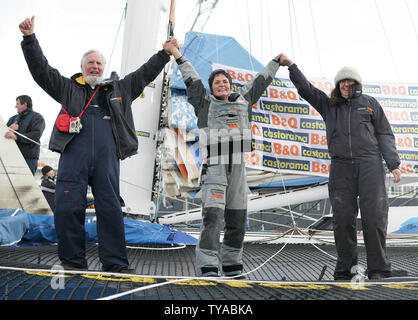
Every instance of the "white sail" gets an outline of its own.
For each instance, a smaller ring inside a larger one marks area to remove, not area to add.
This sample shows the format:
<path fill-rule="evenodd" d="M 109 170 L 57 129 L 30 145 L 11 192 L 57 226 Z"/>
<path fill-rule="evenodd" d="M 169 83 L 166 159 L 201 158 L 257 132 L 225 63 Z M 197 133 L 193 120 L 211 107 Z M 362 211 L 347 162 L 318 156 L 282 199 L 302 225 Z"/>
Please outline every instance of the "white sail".
<path fill-rule="evenodd" d="M 0 115 L 0 183 L 1 187 L 0 198 L 0 209 L 14 209 L 19 208 L 27 212 L 37 214 L 53 214 L 42 192 L 37 184 L 35 179 L 25 161 L 15 141 L 5 138 L 4 136 L 7 130 L 4 122 Z"/>
<path fill-rule="evenodd" d="M 156 138 L 159 126 L 159 120 L 162 86 L 162 72 L 144 91 L 141 97 L 135 100 L 132 105 L 135 127 L 139 142 L 138 154 L 121 162 L 121 170 L 120 179 L 121 195 L 126 205 L 125 211 L 135 214 L 149 215 L 152 207 L 151 199 L 155 159 L 156 155 Z M 153 54 L 162 49 L 162 44 L 167 38 L 167 28 L 170 10 L 170 0 L 155 0 L 151 1 L 143 0 L 129 0 L 127 4 L 127 13 L 124 32 L 121 73 L 121 78 L 135 70 L 149 59 Z"/>

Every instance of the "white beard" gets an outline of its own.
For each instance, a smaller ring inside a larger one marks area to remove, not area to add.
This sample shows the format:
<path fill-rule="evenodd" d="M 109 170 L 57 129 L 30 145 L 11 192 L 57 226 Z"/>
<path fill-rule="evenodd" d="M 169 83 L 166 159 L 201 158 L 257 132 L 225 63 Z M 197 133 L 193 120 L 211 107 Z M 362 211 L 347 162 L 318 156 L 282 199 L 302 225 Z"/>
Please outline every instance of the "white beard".
<path fill-rule="evenodd" d="M 84 78 L 85 82 L 91 86 L 93 88 L 97 85 L 98 85 L 103 82 L 103 77 L 93 76 L 84 76 Z"/>

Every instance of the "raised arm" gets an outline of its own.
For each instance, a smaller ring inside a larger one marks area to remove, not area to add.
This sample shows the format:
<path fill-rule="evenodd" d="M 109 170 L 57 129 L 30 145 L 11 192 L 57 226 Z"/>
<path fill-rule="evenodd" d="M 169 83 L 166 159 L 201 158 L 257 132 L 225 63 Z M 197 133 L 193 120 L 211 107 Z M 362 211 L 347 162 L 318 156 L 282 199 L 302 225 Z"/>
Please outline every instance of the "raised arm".
<path fill-rule="evenodd" d="M 289 73 L 290 79 L 297 89 L 299 95 L 303 98 L 321 114 L 325 120 L 326 114 L 326 110 L 325 106 L 327 106 L 329 102 L 329 98 L 326 93 L 318 89 L 311 84 L 293 61 L 284 54 L 282 52 L 279 56 L 279 61 L 280 65 L 289 67 Z"/>
<path fill-rule="evenodd" d="M 270 84 L 274 78 L 277 71 L 279 67 L 279 60 L 277 56 L 267 64 L 266 67 L 257 74 L 252 81 L 247 84 L 240 89 L 241 93 L 248 102 L 250 107 L 257 102 L 263 93 Z"/>
<path fill-rule="evenodd" d="M 19 28 L 23 35 L 26 36 L 33 34 L 34 30 L 35 22 L 35 18 L 33 15 L 31 18 L 27 18 L 19 24 Z"/>
<path fill-rule="evenodd" d="M 161 50 L 157 52 L 157 53 L 150 57 L 150 59 L 136 70 L 132 72 L 119 81 L 128 91 L 133 99 L 136 99 L 143 91 L 146 86 L 153 81 L 161 72 L 166 64 L 166 63 L 170 61 L 170 57 L 165 50 Z"/>
<path fill-rule="evenodd" d="M 70 82 L 70 80 L 64 77 L 55 69 L 50 66 L 45 56 L 44 55 L 34 32 L 35 22 L 34 16 L 31 18 L 27 18 L 19 24 L 19 28 L 23 35 L 23 40 L 21 44 L 25 59 L 32 76 L 39 86 L 44 90 L 54 99 L 58 102 L 61 103 L 62 88 L 66 85 L 65 84 Z"/>
<path fill-rule="evenodd" d="M 165 50 L 173 55 L 178 65 L 183 78 L 185 84 L 187 88 L 187 94 L 189 103 L 193 105 L 195 109 L 195 113 L 198 114 L 199 113 L 199 109 L 203 107 L 208 99 L 208 94 L 205 88 L 199 75 L 194 68 L 190 62 L 179 52 L 178 48 L 178 44 L 176 40 L 167 43 Z"/>

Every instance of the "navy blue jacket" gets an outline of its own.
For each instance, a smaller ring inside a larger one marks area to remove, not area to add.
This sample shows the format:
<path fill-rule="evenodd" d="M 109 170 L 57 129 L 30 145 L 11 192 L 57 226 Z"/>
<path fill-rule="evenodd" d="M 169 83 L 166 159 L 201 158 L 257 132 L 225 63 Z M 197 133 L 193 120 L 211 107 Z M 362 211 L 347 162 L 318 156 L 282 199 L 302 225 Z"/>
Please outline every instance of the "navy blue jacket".
<path fill-rule="evenodd" d="M 138 145 L 138 140 L 136 135 L 132 113 L 131 104 L 142 92 L 147 85 L 156 78 L 170 59 L 170 57 L 163 49 L 155 54 L 144 64 L 138 69 L 120 80 L 113 80 L 103 86 L 106 91 L 106 103 L 110 111 L 113 134 L 115 138 L 117 147 L 118 158 L 122 160 L 137 153 Z M 70 79 L 63 76 L 55 69 L 49 65 L 34 34 L 27 36 L 23 36 L 23 40 L 21 44 L 25 58 L 31 73 L 34 79 L 50 96 L 64 107 L 71 116 L 78 116 L 89 100 L 91 93 L 81 74 L 76 74 Z M 50 150 L 62 153 L 69 142 L 74 138 L 74 134 L 60 132 L 54 125 L 49 145 Z M 64 112 L 61 109 L 60 114 Z"/>
<path fill-rule="evenodd" d="M 17 131 L 23 135 L 39 143 L 42 135 L 45 128 L 45 123 L 44 119 L 42 115 L 32 110 L 32 108 L 29 108 L 21 113 L 11 117 L 7 122 L 7 126 L 9 126 L 15 122 L 19 125 L 19 129 Z M 24 138 L 19 135 L 16 135 L 17 137 L 16 143 L 22 154 L 24 158 L 39 158 L 40 150 L 40 146 Z"/>
<path fill-rule="evenodd" d="M 373 160 L 379 160 L 383 157 L 390 171 L 399 167 L 400 161 L 396 147 L 395 139 L 390 125 L 381 106 L 375 98 L 364 94 L 349 99 L 345 99 L 342 103 L 336 106 L 332 106 L 329 102 L 330 98 L 323 92 L 315 87 L 309 82 L 298 68 L 296 64 L 289 66 L 289 72 L 290 78 L 301 96 L 320 113 L 326 124 L 326 133 L 328 145 L 328 150 L 332 159 L 351 162 L 357 162 Z"/>

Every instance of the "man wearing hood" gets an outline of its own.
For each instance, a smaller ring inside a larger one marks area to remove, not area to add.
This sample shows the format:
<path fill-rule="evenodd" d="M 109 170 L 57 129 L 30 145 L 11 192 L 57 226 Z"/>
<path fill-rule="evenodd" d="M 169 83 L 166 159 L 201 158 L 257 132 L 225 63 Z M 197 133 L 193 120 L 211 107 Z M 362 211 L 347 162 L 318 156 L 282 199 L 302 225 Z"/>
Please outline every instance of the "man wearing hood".
<path fill-rule="evenodd" d="M 356 69 L 349 67 L 344 67 L 335 75 L 335 87 L 330 96 L 313 86 L 305 77 L 296 65 L 285 55 L 281 53 L 279 63 L 289 67 L 290 78 L 301 96 L 320 113 L 326 124 L 326 133 L 329 153 L 331 157 L 331 165 L 329 177 L 329 196 L 333 212 L 333 222 L 334 234 L 338 258 L 334 274 L 334 280 L 350 280 L 355 271 L 357 264 L 357 244 L 356 219 L 358 212 L 358 203 L 360 208 L 363 232 L 367 255 L 367 271 L 369 279 L 379 279 L 391 276 L 391 265 L 386 253 L 386 241 L 388 214 L 388 201 L 385 183 L 385 172 L 382 160 L 382 156 L 389 170 L 393 174 L 395 183 L 401 180 L 400 161 L 391 127 L 382 108 L 376 99 L 362 93 L 361 78 Z"/>
<path fill-rule="evenodd" d="M 62 106 L 61 110 L 53 129 L 49 145 L 49 149 L 61 153 L 57 175 L 55 198 L 55 225 L 58 237 L 58 254 L 64 268 L 87 269 L 87 262 L 85 256 L 85 215 L 87 186 L 91 186 L 96 208 L 99 256 L 104 271 L 128 273 L 134 273 L 129 267 L 126 249 L 123 216 L 121 209 L 119 183 L 120 161 L 137 153 L 138 141 L 135 131 L 131 106 L 132 102 L 139 97 L 145 87 L 156 78 L 171 58 L 163 49 L 155 54 L 141 67 L 120 80 L 112 79 L 105 83 L 102 79 L 105 63 L 103 55 L 97 50 L 86 51 L 81 60 L 81 73 L 75 75 L 70 79 L 63 76 L 48 63 L 34 34 L 34 17 L 25 20 L 18 26 L 23 34 L 22 49 L 30 71 L 35 81 L 53 98 Z"/>

